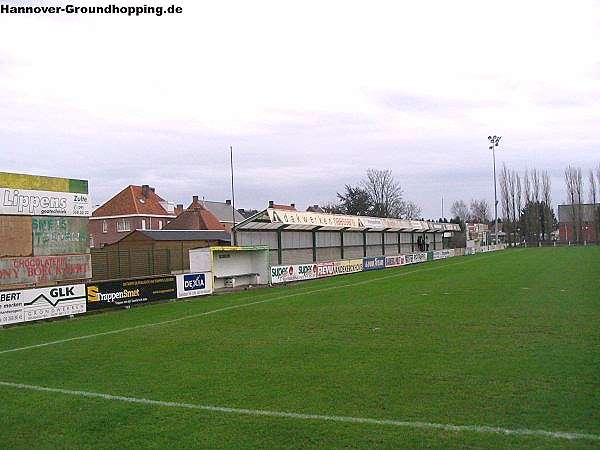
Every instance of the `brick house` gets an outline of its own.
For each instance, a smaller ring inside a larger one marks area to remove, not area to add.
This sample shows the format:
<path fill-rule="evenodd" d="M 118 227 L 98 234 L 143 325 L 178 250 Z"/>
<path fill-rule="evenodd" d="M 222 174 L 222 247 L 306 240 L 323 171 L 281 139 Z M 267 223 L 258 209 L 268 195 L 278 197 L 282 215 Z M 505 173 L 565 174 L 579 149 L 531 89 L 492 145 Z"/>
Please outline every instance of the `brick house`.
<path fill-rule="evenodd" d="M 183 209 L 182 205 L 175 206 L 172 202 L 166 201 L 155 193 L 155 189 L 147 185 L 138 186 L 130 185 L 124 189 L 94 211 L 89 223 L 90 244 L 91 248 L 99 248 L 118 241 L 133 230 L 160 230 L 178 215 Z"/>
<path fill-rule="evenodd" d="M 180 213 L 177 217 L 164 226 L 163 230 L 202 230 L 223 231 L 227 231 L 226 228 L 213 213 L 206 208 L 203 203 L 198 200 L 198 196 L 193 196 L 193 200 L 189 207 L 184 211 Z"/>
<path fill-rule="evenodd" d="M 598 223 L 600 220 L 600 204 L 577 204 L 575 205 L 558 205 L 559 232 L 559 241 L 564 243 L 571 242 L 599 242 L 598 229 Z M 581 228 L 580 235 L 577 237 L 575 218 L 580 210 Z"/>

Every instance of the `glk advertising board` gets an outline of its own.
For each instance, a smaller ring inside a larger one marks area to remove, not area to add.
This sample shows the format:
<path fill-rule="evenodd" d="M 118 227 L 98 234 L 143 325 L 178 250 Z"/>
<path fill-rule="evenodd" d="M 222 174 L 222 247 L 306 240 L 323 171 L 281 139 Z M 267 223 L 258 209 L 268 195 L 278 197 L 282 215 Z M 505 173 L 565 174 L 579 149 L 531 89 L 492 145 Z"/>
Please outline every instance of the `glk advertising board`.
<path fill-rule="evenodd" d="M 272 266 L 270 271 L 271 279 L 271 283 L 275 284 L 280 283 L 313 279 L 317 277 L 317 264 L 310 264 L 286 265 L 284 266 Z"/>
<path fill-rule="evenodd" d="M 76 217 L 32 217 L 33 252 L 34 256 L 73 254 L 84 254 L 90 252 L 89 244 L 88 219 Z"/>
<path fill-rule="evenodd" d="M 88 279 L 92 277 L 91 258 L 91 254 L 79 255 L 47 256 L 9 258 L 0 259 L 0 285 L 27 284 L 33 284 L 44 283 L 50 281 L 79 280 Z"/>
<path fill-rule="evenodd" d="M 86 293 L 84 284 L 6 291 L 0 292 L 0 325 L 17 323 L 85 313 L 86 309 Z"/>
<path fill-rule="evenodd" d="M 91 204 L 89 194 L 78 193 L 47 191 L 23 189 L 16 189 L 8 187 L 0 187 L 0 215 L 7 215 L 53 216 L 73 216 L 86 217 L 91 216 Z"/>
<path fill-rule="evenodd" d="M 177 291 L 176 278 L 173 276 L 160 276 L 158 277 L 147 277 L 135 279 L 109 281 L 94 283 L 89 283 L 86 285 L 87 297 L 87 308 L 90 310 L 149 302 L 161 300 L 177 299 Z"/>
<path fill-rule="evenodd" d="M 406 259 L 405 255 L 396 255 L 394 256 L 386 256 L 385 259 L 385 266 L 386 268 L 390 267 L 394 267 L 401 266 L 406 264 Z"/>
<path fill-rule="evenodd" d="M 177 292 L 177 298 L 181 298 L 192 297 L 211 294 L 213 291 L 213 281 L 211 272 L 204 273 L 197 273 L 181 274 L 176 276 Z"/>
<path fill-rule="evenodd" d="M 363 259 L 363 270 L 366 271 L 385 269 L 385 258 L 383 257 L 366 257 L 364 258 Z"/>

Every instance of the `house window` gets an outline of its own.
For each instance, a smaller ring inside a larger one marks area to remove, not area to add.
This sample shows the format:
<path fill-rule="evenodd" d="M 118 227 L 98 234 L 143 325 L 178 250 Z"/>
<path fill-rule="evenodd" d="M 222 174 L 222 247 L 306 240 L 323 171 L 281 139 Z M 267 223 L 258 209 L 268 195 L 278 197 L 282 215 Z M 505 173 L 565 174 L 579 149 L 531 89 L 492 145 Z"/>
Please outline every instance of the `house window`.
<path fill-rule="evenodd" d="M 163 221 L 161 220 L 159 220 L 158 223 L 158 228 L 159 230 L 162 229 L 163 225 Z"/>
<path fill-rule="evenodd" d="M 108 229 L 108 225 L 106 220 L 103 220 L 102 225 L 102 231 L 103 233 L 107 233 Z"/>
<path fill-rule="evenodd" d="M 146 229 L 146 221 L 147 220 L 143 219 L 141 221 L 141 229 L 144 230 Z"/>
<path fill-rule="evenodd" d="M 129 220 L 122 219 L 122 220 L 117 221 L 117 231 L 120 232 L 124 232 L 129 231 L 132 229 L 131 228 Z"/>

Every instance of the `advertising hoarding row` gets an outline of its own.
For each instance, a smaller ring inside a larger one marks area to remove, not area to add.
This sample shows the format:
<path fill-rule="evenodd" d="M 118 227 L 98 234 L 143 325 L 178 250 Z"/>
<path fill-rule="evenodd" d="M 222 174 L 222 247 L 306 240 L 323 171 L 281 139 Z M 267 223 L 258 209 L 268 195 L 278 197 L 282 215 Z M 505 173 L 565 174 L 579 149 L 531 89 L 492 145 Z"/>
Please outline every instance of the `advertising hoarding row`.
<path fill-rule="evenodd" d="M 454 257 L 455 255 L 454 249 L 448 249 L 444 250 L 438 250 L 433 252 L 433 258 L 434 260 L 445 259 L 450 257 Z"/>
<path fill-rule="evenodd" d="M 304 225 L 327 226 L 341 228 L 372 229 L 379 230 L 384 229 L 414 231 L 460 231 L 460 227 L 456 224 L 442 223 L 400 219 L 359 216 L 355 216 L 336 214 L 282 210 L 273 208 L 269 208 L 267 212 L 269 219 L 272 223 L 280 223 L 288 225 Z"/>
<path fill-rule="evenodd" d="M 288 282 L 299 281 L 365 271 L 378 270 L 391 267 L 396 267 L 408 264 L 420 263 L 427 261 L 427 252 L 421 252 L 412 254 L 391 256 L 367 257 L 359 259 L 345 260 L 340 260 L 306 264 L 272 266 L 270 271 L 271 277 L 271 283 L 275 284 Z"/>
<path fill-rule="evenodd" d="M 86 290 L 84 284 L 71 285 L 51 287 L 5 291 L 0 291 L 0 325 L 5 325 L 17 323 L 85 313 L 86 309 Z"/>

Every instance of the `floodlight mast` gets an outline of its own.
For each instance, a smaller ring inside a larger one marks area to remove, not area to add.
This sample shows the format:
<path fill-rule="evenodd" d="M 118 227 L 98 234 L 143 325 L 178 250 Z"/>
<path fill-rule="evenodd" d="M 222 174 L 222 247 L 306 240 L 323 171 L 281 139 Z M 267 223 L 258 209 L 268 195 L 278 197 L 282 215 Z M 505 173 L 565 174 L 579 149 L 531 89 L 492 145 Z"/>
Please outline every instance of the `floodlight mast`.
<path fill-rule="evenodd" d="M 498 208 L 497 191 L 496 172 L 495 149 L 498 146 L 502 136 L 488 136 L 489 145 L 489 149 L 491 149 L 493 154 L 493 165 L 494 187 L 494 207 L 495 213 L 494 230 L 494 234 L 495 238 L 494 244 L 498 244 Z"/>

